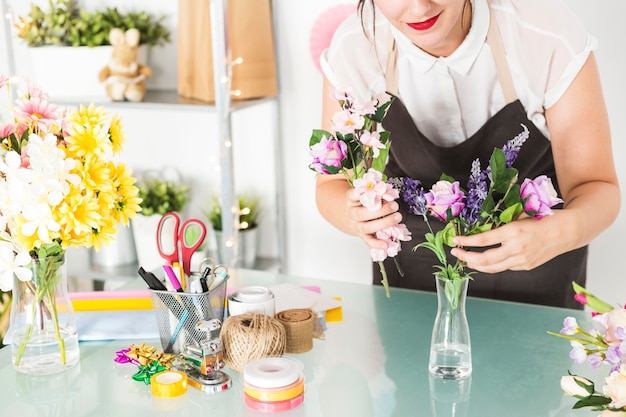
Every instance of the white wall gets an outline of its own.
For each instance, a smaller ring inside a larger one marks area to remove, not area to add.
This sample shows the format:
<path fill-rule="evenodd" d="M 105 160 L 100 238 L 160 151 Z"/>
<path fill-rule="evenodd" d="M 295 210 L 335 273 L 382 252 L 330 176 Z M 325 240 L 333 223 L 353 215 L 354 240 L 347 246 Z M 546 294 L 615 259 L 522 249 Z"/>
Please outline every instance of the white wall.
<path fill-rule="evenodd" d="M 321 122 L 322 78 L 313 64 L 309 51 L 309 39 L 313 25 L 318 16 L 330 7 L 340 4 L 352 4 L 353 0 L 338 1 L 328 0 L 274 0 L 277 23 L 276 27 L 280 93 L 282 156 L 282 170 L 287 174 L 283 177 L 287 234 L 287 260 L 284 271 L 296 275 L 369 283 L 371 279 L 371 266 L 366 249 L 359 240 L 340 233 L 327 224 L 317 212 L 314 202 L 314 174 L 307 168 L 309 161 L 307 146 L 311 129 L 319 127 Z M 597 53 L 613 132 L 615 156 L 621 182 L 626 185 L 626 146 L 624 138 L 626 119 L 622 114 L 625 110 L 626 84 L 622 75 L 626 73 L 623 41 L 626 37 L 626 29 L 622 21 L 626 13 L 626 3 L 621 0 L 565 0 L 598 39 L 600 47 Z M 591 245 L 588 288 L 611 303 L 626 303 L 626 275 L 619 260 L 626 254 L 620 240 L 626 233 L 626 208 L 623 208 L 617 222 Z M 144 114 L 135 111 L 126 113 L 124 120 L 131 143 L 127 148 L 128 159 L 141 168 L 171 160 L 166 154 L 154 159 L 145 159 L 145 147 L 155 143 L 168 143 L 162 129 L 152 128 L 147 135 L 143 127 L 152 120 L 172 119 L 171 125 L 180 128 L 177 135 L 204 150 L 211 135 L 191 138 L 185 135 L 194 130 L 186 125 L 178 125 L 175 121 L 193 119 L 193 115 L 183 115 L 173 112 L 164 115 Z M 256 177 L 255 187 L 259 187 L 259 161 L 251 153 L 257 152 L 249 135 L 254 135 L 254 124 L 266 123 L 267 113 L 264 109 L 257 115 L 247 110 L 236 121 L 236 128 L 248 132 L 234 138 L 237 151 L 237 183 L 244 186 Z M 160 56 L 151 55 L 151 65 L 161 76 L 151 81 L 153 87 L 172 86 L 171 82 L 175 77 L 175 35 L 174 43 L 165 49 Z M 168 23 L 176 24 L 174 1 L 148 2 L 137 0 L 102 0 L 96 4 L 120 5 L 126 8 L 144 7 L 173 14 Z M 212 187 L 218 179 L 201 170 L 198 179 L 205 188 Z M 192 175 L 198 164 L 179 162 L 186 156 L 175 153 L 175 159 Z M 6 71 L 7 63 L 0 54 L 0 71 Z"/>

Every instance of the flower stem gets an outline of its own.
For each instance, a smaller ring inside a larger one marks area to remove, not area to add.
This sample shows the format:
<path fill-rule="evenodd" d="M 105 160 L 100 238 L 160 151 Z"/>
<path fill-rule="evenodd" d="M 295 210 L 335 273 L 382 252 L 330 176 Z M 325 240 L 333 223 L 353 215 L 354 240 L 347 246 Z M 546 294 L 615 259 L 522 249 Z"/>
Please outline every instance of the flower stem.
<path fill-rule="evenodd" d="M 390 292 L 387 274 L 386 271 L 383 261 L 378 261 L 379 266 L 382 277 L 381 283 L 385 289 L 387 298 L 390 298 Z"/>

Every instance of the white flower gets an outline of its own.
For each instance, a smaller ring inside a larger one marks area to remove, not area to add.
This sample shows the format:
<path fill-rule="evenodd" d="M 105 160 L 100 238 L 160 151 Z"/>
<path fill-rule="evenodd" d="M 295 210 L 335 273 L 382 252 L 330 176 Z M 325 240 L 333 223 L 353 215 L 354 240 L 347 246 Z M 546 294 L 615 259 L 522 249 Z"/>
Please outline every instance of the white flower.
<path fill-rule="evenodd" d="M 28 281 L 32 279 L 32 271 L 24 266 L 28 265 L 31 261 L 31 258 L 27 251 L 20 251 L 15 256 L 13 245 L 8 242 L 0 242 L 0 290 L 5 291 L 10 291 L 13 286 L 13 274 L 23 281 Z"/>
<path fill-rule="evenodd" d="M 593 383 L 585 378 L 578 376 L 568 375 L 568 376 L 562 376 L 560 385 L 566 395 L 573 396 L 586 397 L 592 394 L 590 391 Z M 587 389 L 580 386 L 577 381 L 582 383 L 588 387 Z"/>

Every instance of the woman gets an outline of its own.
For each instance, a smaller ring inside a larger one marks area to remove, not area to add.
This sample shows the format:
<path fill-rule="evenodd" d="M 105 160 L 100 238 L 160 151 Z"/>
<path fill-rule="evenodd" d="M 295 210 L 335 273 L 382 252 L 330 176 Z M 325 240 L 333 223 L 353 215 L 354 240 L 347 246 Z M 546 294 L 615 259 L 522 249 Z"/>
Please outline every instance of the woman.
<path fill-rule="evenodd" d="M 477 272 L 469 290 L 470 295 L 557 306 L 580 307 L 573 299 L 572 280 L 584 285 L 586 277 L 587 244 L 613 222 L 619 212 L 619 188 L 613 162 L 609 124 L 594 54 L 596 42 L 560 0 L 359 0 L 359 14 L 351 17 L 339 28 L 320 61 L 326 77 L 324 91 L 334 87 L 351 88 L 354 94 L 365 100 L 386 91 L 396 97 L 382 126 L 391 133 L 392 146 L 386 174 L 391 177 L 408 176 L 419 180 L 428 189 L 444 172 L 466 184 L 472 160 L 479 158 L 485 165 L 494 147 L 501 147 L 528 126 L 531 133 L 514 164 L 523 179 L 545 174 L 551 177 L 564 203 L 553 215 L 541 219 L 521 218 L 505 226 L 476 235 L 458 236 L 452 254 Z M 413 240 L 404 244 L 398 260 L 406 275 L 400 277 L 391 258 L 386 261 L 391 285 L 434 290 L 433 266 L 438 262 L 428 250 L 410 250 L 422 240 L 427 228 L 421 218 L 409 214 L 403 202 L 394 201 L 373 212 L 361 206 L 342 176 L 318 175 L 316 194 L 319 211 L 330 223 L 346 233 L 360 237 L 369 247 L 385 249 L 387 244 L 374 238 L 374 232 L 404 221 L 412 232 Z M 323 105 L 323 128 L 331 130 L 330 118 L 340 107 L 327 93 Z M 381 282 L 376 265 L 374 283 Z"/>

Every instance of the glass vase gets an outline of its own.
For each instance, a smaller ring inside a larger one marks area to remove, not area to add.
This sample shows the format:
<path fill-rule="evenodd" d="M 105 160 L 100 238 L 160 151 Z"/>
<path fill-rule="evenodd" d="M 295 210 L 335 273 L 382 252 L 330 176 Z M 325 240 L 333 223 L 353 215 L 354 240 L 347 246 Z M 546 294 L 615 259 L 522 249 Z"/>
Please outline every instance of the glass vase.
<path fill-rule="evenodd" d="M 468 283 L 469 279 L 449 280 L 436 277 L 436 284 L 438 304 L 438 309 L 433 328 L 429 362 L 429 371 L 431 375 L 446 379 L 460 379 L 470 376 L 472 371 L 470 333 L 465 308 Z"/>
<path fill-rule="evenodd" d="M 79 362 L 79 348 L 74 311 L 69 296 L 66 268 L 64 255 L 33 260 L 27 267 L 33 271 L 32 280 L 22 281 L 14 275 L 13 300 L 10 319 L 12 359 L 15 369 L 20 373 L 41 375 L 56 373 L 72 367 Z"/>

